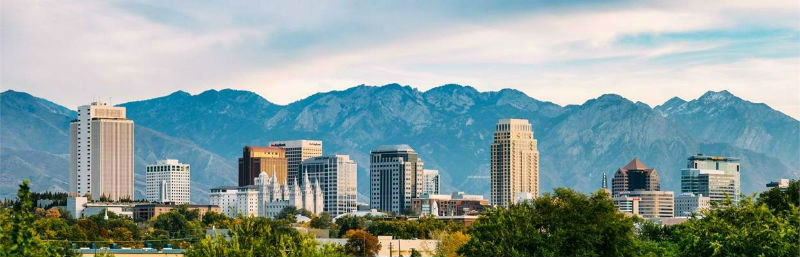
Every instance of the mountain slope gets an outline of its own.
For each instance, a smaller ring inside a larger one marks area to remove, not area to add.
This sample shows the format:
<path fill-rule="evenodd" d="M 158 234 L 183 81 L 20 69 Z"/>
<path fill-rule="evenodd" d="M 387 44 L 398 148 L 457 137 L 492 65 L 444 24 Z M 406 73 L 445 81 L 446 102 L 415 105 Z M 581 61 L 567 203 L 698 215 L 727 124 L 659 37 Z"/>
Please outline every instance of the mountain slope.
<path fill-rule="evenodd" d="M 799 122 L 762 104 L 755 104 L 723 92 L 710 92 L 698 99 L 686 101 L 676 97 L 656 108 L 615 95 L 604 95 L 579 105 L 560 106 L 532 98 L 517 90 L 506 89 L 495 92 L 480 92 L 469 86 L 446 85 L 423 92 L 411 87 L 392 84 L 379 87 L 361 85 L 344 90 L 319 93 L 285 106 L 276 105 L 251 92 L 231 90 L 210 90 L 194 96 L 180 91 L 163 97 L 122 104 L 136 124 L 136 157 L 137 187 L 143 182 L 144 165 L 161 158 L 175 158 L 192 165 L 193 202 L 205 201 L 210 186 L 235 184 L 236 159 L 244 145 L 265 145 L 274 140 L 309 139 L 324 140 L 324 154 L 350 154 L 358 163 L 359 194 L 367 195 L 369 151 L 383 144 L 408 144 L 418 151 L 427 168 L 441 170 L 443 192 L 457 190 L 489 195 L 489 151 L 495 123 L 502 118 L 523 118 L 531 121 L 541 154 L 541 190 L 545 192 L 562 185 L 584 191 L 597 190 L 603 171 L 609 174 L 635 157 L 659 171 L 664 189 L 678 190 L 680 171 L 689 156 L 696 153 L 742 157 L 743 176 L 743 192 L 761 191 L 767 181 L 779 178 L 798 178 L 800 174 L 795 164 L 800 141 L 776 139 L 797 138 Z M 68 142 L 65 132 L 70 112 L 31 97 L 3 109 L 2 139 L 10 138 L 9 147 L 32 151 L 46 151 L 47 147 L 32 147 L 40 143 L 25 141 L 25 137 L 46 138 L 48 134 L 55 145 Z M 0 179 L 18 180 L 33 163 L 33 156 L 16 151 L 3 156 Z M 8 117 L 26 116 L 45 127 L 49 124 L 63 124 L 62 129 L 21 131 L 27 127 Z M 64 157 L 63 163 L 37 169 L 65 170 L 61 173 L 66 179 L 66 161 L 65 151 L 44 153 Z M 52 185 L 63 187 L 64 183 L 54 179 Z"/>

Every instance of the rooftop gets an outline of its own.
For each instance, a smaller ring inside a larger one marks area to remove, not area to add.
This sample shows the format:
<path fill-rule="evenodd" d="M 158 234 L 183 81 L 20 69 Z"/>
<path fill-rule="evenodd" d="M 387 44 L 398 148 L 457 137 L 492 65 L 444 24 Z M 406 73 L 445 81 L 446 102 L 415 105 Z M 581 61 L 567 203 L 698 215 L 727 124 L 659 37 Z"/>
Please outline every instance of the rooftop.
<path fill-rule="evenodd" d="M 378 147 L 377 149 L 373 150 L 373 152 L 392 152 L 397 151 L 410 152 L 414 152 L 414 149 L 409 146 L 410 145 L 404 144 L 401 144 L 397 145 L 383 145 Z"/>

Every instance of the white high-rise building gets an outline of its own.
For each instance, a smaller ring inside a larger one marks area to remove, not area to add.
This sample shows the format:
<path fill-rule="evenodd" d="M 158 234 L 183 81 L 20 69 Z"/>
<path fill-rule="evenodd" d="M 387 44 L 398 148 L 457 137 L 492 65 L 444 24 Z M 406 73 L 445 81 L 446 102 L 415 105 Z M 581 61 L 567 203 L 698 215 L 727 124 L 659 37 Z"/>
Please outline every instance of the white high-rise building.
<path fill-rule="evenodd" d="M 115 107 L 99 102 L 94 102 L 90 104 L 78 107 L 78 117 L 70 123 L 70 192 L 80 195 L 91 195 L 92 199 L 97 200 L 104 196 L 113 201 L 121 199 L 132 199 L 134 195 L 134 174 L 133 170 L 134 160 L 134 125 L 132 120 L 126 119 L 125 107 Z"/>
<path fill-rule="evenodd" d="M 173 159 L 168 159 L 164 160 L 160 160 L 155 164 L 146 166 L 146 200 L 156 202 L 163 203 L 190 204 L 190 165 L 181 163 L 177 160 Z"/>
<path fill-rule="evenodd" d="M 238 200 L 237 196 L 239 187 L 233 186 L 224 186 L 222 187 L 211 188 L 209 198 L 210 205 L 214 205 L 219 206 L 221 211 L 225 214 L 230 217 L 237 217 L 238 211 Z"/>
<path fill-rule="evenodd" d="M 287 169 L 288 177 L 288 182 L 291 186 L 294 181 L 300 181 L 298 173 L 300 172 L 299 167 L 301 162 L 310 158 L 322 156 L 322 152 L 323 142 L 318 140 L 291 140 L 289 141 L 278 141 L 270 142 L 270 146 L 283 148 L 287 152 L 285 153 L 288 163 Z"/>
<path fill-rule="evenodd" d="M 517 195 L 529 195 L 535 198 L 539 193 L 539 152 L 537 148 L 537 141 L 533 136 L 532 125 L 525 119 L 501 119 L 496 126 L 494 134 L 494 141 L 491 146 L 491 204 L 497 206 L 507 206 L 513 202 Z"/>
<path fill-rule="evenodd" d="M 681 193 L 692 193 L 696 195 L 708 196 L 712 202 L 723 202 L 728 197 L 734 201 L 739 201 L 740 187 L 740 163 L 738 158 L 717 156 L 709 156 L 701 154 L 697 154 L 688 158 L 687 168 L 681 170 Z"/>
<path fill-rule="evenodd" d="M 406 211 L 410 211 L 412 206 L 412 199 L 421 196 L 423 191 L 423 162 L 415 151 L 409 145 L 388 145 L 381 146 L 371 152 L 370 165 L 370 207 L 382 211 L 388 211 L 399 213 Z"/>
<path fill-rule="evenodd" d="M 334 217 L 357 210 L 357 183 L 356 179 L 357 171 L 357 165 L 355 161 L 350 159 L 349 155 L 332 155 L 309 158 L 302 162 L 301 166 L 300 181 L 307 178 L 311 181 L 318 181 L 324 198 L 324 211 L 329 213 Z"/>
<path fill-rule="evenodd" d="M 424 169 L 423 172 L 423 194 L 428 194 L 430 195 L 439 194 L 440 190 L 440 176 L 438 170 Z"/>

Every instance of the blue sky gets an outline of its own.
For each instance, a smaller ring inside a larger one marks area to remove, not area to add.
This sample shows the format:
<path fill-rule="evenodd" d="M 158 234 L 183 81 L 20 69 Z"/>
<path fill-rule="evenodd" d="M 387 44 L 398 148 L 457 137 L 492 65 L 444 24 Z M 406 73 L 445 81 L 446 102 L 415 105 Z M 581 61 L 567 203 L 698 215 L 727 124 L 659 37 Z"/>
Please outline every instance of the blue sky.
<path fill-rule="evenodd" d="M 424 90 L 447 83 L 468 84 L 482 91 L 515 88 L 535 98 L 562 104 L 578 104 L 605 93 L 614 93 L 655 106 L 674 96 L 692 100 L 708 90 L 727 90 L 753 102 L 763 102 L 796 118 L 800 117 L 800 1 L 398 1 L 321 1 L 305 3 L 290 1 L 193 2 L 187 1 L 7 1 L 2 2 L 0 87 L 25 91 L 72 108 L 98 98 L 121 102 L 161 96 L 177 90 L 196 93 L 209 89 L 233 88 L 255 91 L 274 103 L 286 104 L 317 92 L 342 89 L 361 84 L 378 85 L 397 82 Z"/>

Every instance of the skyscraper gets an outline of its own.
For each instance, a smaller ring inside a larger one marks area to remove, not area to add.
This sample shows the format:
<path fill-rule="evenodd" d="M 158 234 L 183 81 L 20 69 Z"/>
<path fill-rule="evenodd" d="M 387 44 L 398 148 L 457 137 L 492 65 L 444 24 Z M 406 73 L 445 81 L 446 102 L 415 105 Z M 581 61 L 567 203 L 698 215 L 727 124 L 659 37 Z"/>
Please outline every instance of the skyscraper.
<path fill-rule="evenodd" d="M 526 119 L 501 119 L 496 126 L 494 134 L 494 141 L 491 147 L 491 205 L 507 206 L 513 202 L 515 196 L 528 194 L 534 197 L 539 195 L 539 153 L 537 147 L 537 141 L 533 136 L 532 126 Z"/>
<path fill-rule="evenodd" d="M 728 195 L 733 201 L 738 201 L 740 190 L 740 165 L 739 158 L 715 156 L 707 156 L 702 154 L 698 154 L 688 158 L 687 168 L 681 170 L 681 189 L 682 193 L 692 193 L 696 195 L 708 196 L 712 202 L 722 202 Z"/>
<path fill-rule="evenodd" d="M 190 165 L 181 163 L 177 160 L 173 159 L 167 159 L 165 160 L 159 160 L 154 164 L 146 166 L 146 200 L 156 202 L 163 203 L 190 204 Z"/>
<path fill-rule="evenodd" d="M 134 125 L 132 120 L 126 119 L 125 107 L 114 107 L 101 102 L 94 102 L 90 104 L 78 107 L 78 118 L 70 122 L 70 192 L 82 195 L 90 194 L 92 198 L 96 200 L 104 196 L 111 200 L 132 199 L 134 192 L 133 154 L 134 150 Z"/>
<path fill-rule="evenodd" d="M 302 161 L 314 157 L 322 156 L 322 141 L 314 140 L 292 140 L 290 141 L 278 141 L 270 142 L 270 146 L 283 148 L 286 152 L 286 157 L 288 162 L 287 171 L 289 184 L 293 186 L 294 180 L 298 178 L 299 167 Z"/>
<path fill-rule="evenodd" d="M 435 194 L 439 194 L 440 190 L 440 178 L 439 171 L 437 170 L 423 169 L 423 194 L 428 194 L 430 195 Z"/>
<path fill-rule="evenodd" d="M 318 181 L 320 187 L 324 198 L 324 211 L 330 213 L 334 218 L 338 215 L 351 212 L 357 210 L 357 165 L 355 161 L 350 159 L 349 155 L 330 155 L 310 158 L 303 161 L 300 166 L 299 181 L 303 181 L 307 178 L 310 181 Z"/>
<path fill-rule="evenodd" d="M 288 163 L 285 149 L 278 147 L 269 147 L 245 146 L 243 149 L 243 157 L 239 159 L 239 170 L 238 183 L 240 187 L 243 186 L 254 185 L 255 178 L 259 176 L 262 171 L 266 172 L 270 176 L 277 176 L 279 183 L 286 183 L 288 176 Z"/>
<path fill-rule="evenodd" d="M 657 170 L 646 167 L 638 158 L 635 158 L 623 167 L 617 170 L 612 180 L 612 191 L 613 195 L 619 195 L 621 192 L 642 190 L 645 191 L 660 191 L 660 181 Z"/>
<path fill-rule="evenodd" d="M 411 208 L 412 199 L 422 195 L 423 187 L 422 183 L 423 171 L 423 163 L 416 152 L 409 145 L 388 145 L 381 146 L 371 152 L 370 165 L 370 207 L 376 209 L 383 211 L 390 211 L 398 213 L 407 210 Z"/>

